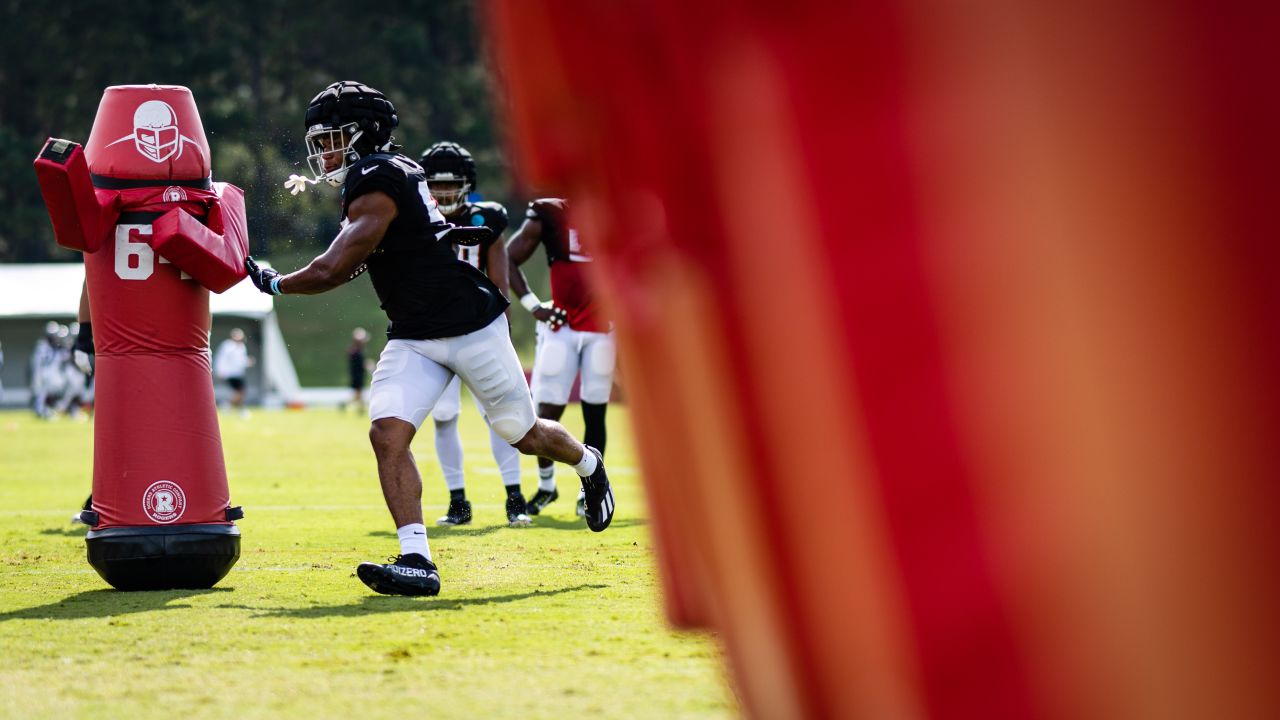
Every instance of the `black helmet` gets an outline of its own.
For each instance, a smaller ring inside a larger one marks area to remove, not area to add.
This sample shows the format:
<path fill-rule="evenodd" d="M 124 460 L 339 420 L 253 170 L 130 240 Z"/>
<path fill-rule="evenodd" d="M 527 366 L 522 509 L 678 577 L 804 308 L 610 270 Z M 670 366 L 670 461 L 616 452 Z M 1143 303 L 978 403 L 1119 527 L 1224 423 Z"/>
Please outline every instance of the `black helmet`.
<path fill-rule="evenodd" d="M 330 85 L 311 100 L 304 117 L 309 162 L 317 180 L 325 180 L 334 185 L 341 184 L 349 167 L 362 155 L 379 150 L 391 150 L 391 132 L 398 124 L 398 117 L 393 104 L 379 91 L 355 81 L 340 81 Z M 323 156 L 338 150 L 343 153 L 341 166 L 326 172 Z"/>
<path fill-rule="evenodd" d="M 430 190 L 442 212 L 447 215 L 453 213 L 465 202 L 468 195 L 477 186 L 477 173 L 475 160 L 469 151 L 457 143 L 449 141 L 442 141 L 436 143 L 421 154 L 420 163 L 424 168 Z"/>

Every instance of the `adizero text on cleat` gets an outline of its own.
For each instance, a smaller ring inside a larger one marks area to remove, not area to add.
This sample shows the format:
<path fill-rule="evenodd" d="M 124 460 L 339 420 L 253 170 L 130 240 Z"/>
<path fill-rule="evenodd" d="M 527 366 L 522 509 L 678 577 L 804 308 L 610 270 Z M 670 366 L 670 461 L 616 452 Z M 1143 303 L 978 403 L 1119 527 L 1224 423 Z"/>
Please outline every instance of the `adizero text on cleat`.
<path fill-rule="evenodd" d="M 591 476 L 581 478 L 584 494 L 584 515 L 589 529 L 595 532 L 600 532 L 608 527 L 613 517 L 615 504 L 614 498 L 601 455 L 596 449 L 587 446 L 586 450 L 593 453 L 597 456 L 598 464 L 596 470 Z"/>
<path fill-rule="evenodd" d="M 526 511 L 529 516 L 538 515 L 548 505 L 559 497 L 557 488 L 550 491 L 539 489 L 526 505 Z"/>
<path fill-rule="evenodd" d="M 526 510 L 527 506 L 522 494 L 517 493 L 508 497 L 506 503 L 506 510 L 509 527 L 525 527 L 530 526 L 532 522 L 530 517 Z"/>
<path fill-rule="evenodd" d="M 470 524 L 472 520 L 472 509 L 470 501 L 466 500 L 455 500 L 450 503 L 447 513 L 435 521 L 438 526 L 454 526 Z"/>
<path fill-rule="evenodd" d="M 357 566 L 357 575 L 369 588 L 381 594 L 411 596 L 433 596 L 438 594 L 441 585 L 437 567 L 422 555 L 413 553 L 397 556 L 391 563 L 381 564 L 366 562 Z"/>

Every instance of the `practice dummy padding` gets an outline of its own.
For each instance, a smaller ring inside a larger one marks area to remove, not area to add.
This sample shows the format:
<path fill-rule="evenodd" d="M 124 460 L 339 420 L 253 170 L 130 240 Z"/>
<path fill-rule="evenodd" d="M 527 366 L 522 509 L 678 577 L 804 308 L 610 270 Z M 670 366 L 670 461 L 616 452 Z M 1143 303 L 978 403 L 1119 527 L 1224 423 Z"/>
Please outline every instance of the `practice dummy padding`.
<path fill-rule="evenodd" d="M 208 146 L 190 90 L 181 87 L 148 85 L 107 88 L 83 153 L 75 143 L 51 139 L 36 161 L 37 173 L 59 244 L 84 252 L 97 356 L 92 529 L 87 536 L 89 562 L 110 585 L 125 590 L 211 587 L 229 571 L 239 557 L 238 508 L 231 508 L 212 385 L 209 352 L 209 291 L 222 292 L 244 277 L 243 262 L 248 250 L 243 194 L 237 187 L 211 181 Z"/>

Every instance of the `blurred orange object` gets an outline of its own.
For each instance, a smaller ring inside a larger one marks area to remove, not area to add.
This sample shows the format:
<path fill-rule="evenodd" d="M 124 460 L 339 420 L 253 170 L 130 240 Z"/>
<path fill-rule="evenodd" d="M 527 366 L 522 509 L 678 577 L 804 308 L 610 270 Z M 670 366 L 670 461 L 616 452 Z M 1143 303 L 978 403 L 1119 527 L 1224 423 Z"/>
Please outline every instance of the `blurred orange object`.
<path fill-rule="evenodd" d="M 1280 546 L 1280 222 L 1275 192 L 1280 150 L 1276 6 L 1223 9 L 1185 0 L 1119 0 L 1107 3 L 764 2 L 711 0 L 699 3 L 490 0 L 488 26 L 509 102 L 512 139 L 527 179 L 572 197 L 600 252 L 598 279 L 615 308 L 671 620 L 722 632 L 736 688 L 748 715 L 764 718 L 1280 718 L 1277 550 Z"/>

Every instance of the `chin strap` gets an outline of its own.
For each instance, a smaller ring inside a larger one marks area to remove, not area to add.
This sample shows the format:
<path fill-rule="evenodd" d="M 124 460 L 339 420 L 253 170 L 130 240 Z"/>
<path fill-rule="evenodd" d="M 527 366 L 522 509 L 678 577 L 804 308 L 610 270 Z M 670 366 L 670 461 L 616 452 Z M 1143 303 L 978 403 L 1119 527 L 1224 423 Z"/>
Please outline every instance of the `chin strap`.
<path fill-rule="evenodd" d="M 284 183 L 284 187 L 290 191 L 294 196 L 306 191 L 309 185 L 320 184 L 318 180 L 303 175 L 291 174 Z M 355 143 L 359 139 L 363 132 L 358 130 L 352 137 L 348 145 L 347 154 L 353 157 L 348 159 L 347 166 L 349 167 L 359 160 L 360 155 L 352 149 Z M 387 143 L 375 149 L 379 152 L 394 152 L 398 147 L 393 143 L 394 138 L 389 138 Z M 342 184 L 328 181 L 334 186 Z"/>

